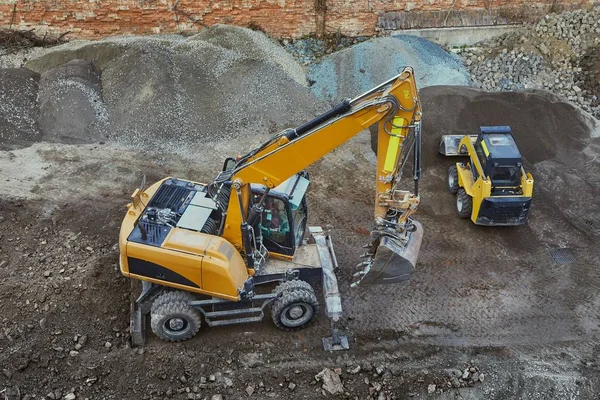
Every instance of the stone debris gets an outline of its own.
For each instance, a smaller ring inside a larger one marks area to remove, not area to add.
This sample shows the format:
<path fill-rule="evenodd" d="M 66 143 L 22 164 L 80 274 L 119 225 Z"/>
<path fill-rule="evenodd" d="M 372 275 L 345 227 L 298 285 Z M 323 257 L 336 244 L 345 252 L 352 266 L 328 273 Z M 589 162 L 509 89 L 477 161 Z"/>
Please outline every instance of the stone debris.
<path fill-rule="evenodd" d="M 340 394 L 344 393 L 344 387 L 341 381 L 340 376 L 330 369 L 326 368 L 319 373 L 315 376 L 315 380 L 323 382 L 322 389 L 329 393 L 333 395 Z"/>
<path fill-rule="evenodd" d="M 600 55 L 598 51 L 600 44 L 600 5 L 590 10 L 578 10 L 548 15 L 537 23 L 517 32 L 503 35 L 478 44 L 473 48 L 462 49 L 458 51 L 469 71 L 474 85 L 488 91 L 507 91 L 527 89 L 544 89 L 559 95 L 578 105 L 583 109 L 600 119 Z"/>

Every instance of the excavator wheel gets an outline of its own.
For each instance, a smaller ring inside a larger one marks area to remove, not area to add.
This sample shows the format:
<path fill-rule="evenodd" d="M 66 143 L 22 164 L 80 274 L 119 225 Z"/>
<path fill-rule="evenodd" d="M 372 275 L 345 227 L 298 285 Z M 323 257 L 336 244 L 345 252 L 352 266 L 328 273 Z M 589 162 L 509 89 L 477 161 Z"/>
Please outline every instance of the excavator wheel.
<path fill-rule="evenodd" d="M 456 165 L 453 165 L 448 168 L 447 175 L 447 188 L 450 194 L 457 194 L 458 190 L 459 190 L 458 175 L 457 169 Z"/>
<path fill-rule="evenodd" d="M 466 192 L 464 188 L 460 188 L 457 193 L 457 197 L 456 202 L 457 212 L 459 217 L 465 219 L 471 217 L 472 209 L 472 198 Z"/>
<path fill-rule="evenodd" d="M 286 281 L 279 284 L 275 289 L 275 293 L 279 294 L 285 291 L 301 290 L 305 290 L 310 292 L 314 294 L 314 290 L 308 282 L 296 279 L 297 280 Z"/>
<path fill-rule="evenodd" d="M 289 281 L 279 285 L 274 291 L 280 295 L 271 303 L 271 313 L 274 324 L 281 329 L 290 331 L 302 329 L 310 323 L 318 313 L 318 301 L 313 289 L 306 282 L 300 281 Z M 296 282 L 295 286 L 288 284 Z"/>
<path fill-rule="evenodd" d="M 152 310 L 153 310 L 163 304 L 170 303 L 181 302 L 186 303 L 195 299 L 192 293 L 179 290 L 175 290 L 171 288 L 165 288 L 163 292 L 153 301 L 152 306 Z"/>
<path fill-rule="evenodd" d="M 164 340 L 173 342 L 186 340 L 191 338 L 196 335 L 200 328 L 201 324 L 201 317 L 200 312 L 194 309 L 184 302 L 177 301 L 175 302 L 169 302 L 158 304 L 158 306 L 153 305 L 151 312 L 151 328 L 155 335 Z"/>

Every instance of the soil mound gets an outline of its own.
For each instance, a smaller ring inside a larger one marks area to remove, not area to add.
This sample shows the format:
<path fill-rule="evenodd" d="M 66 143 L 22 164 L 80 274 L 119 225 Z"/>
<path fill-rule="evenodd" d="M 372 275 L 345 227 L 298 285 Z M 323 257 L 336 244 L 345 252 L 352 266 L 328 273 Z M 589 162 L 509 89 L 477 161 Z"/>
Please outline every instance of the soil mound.
<path fill-rule="evenodd" d="M 440 136 L 446 134 L 476 134 L 480 126 L 507 125 L 511 127 L 519 148 L 527 161 L 532 164 L 551 159 L 567 161 L 572 153 L 582 151 L 587 145 L 597 125 L 593 118 L 571 104 L 567 103 L 547 92 L 537 91 L 488 93 L 483 91 L 462 87 L 439 86 L 424 88 L 421 92 L 424 115 L 423 119 L 424 143 L 423 148 L 437 150 Z"/>

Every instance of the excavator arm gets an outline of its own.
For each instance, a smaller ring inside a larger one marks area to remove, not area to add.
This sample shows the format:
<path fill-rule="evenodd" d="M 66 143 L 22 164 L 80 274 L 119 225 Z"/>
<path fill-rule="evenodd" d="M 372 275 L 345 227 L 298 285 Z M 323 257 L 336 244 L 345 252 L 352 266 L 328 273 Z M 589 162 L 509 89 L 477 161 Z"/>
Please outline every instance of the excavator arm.
<path fill-rule="evenodd" d="M 285 130 L 257 148 L 237 160 L 216 178 L 214 185 L 229 183 L 232 188 L 221 235 L 248 256 L 254 250 L 251 227 L 261 213 L 263 204 L 251 204 L 250 184 L 263 184 L 269 191 L 372 125 L 378 124 L 377 178 L 375 204 L 375 226 L 363 266 L 366 272 L 359 277 L 370 283 L 394 283 L 408 279 L 414 268 L 422 236 L 419 224 L 409 217 L 416 211 L 419 200 L 417 183 L 420 176 L 420 131 L 421 107 L 413 70 L 408 66 L 398 75 L 352 100 L 346 99 L 329 111 L 295 129 Z M 413 175 L 415 182 L 414 193 L 397 189 L 406 160 L 413 149 Z M 393 267 L 400 264 L 405 266 L 398 268 Z"/>

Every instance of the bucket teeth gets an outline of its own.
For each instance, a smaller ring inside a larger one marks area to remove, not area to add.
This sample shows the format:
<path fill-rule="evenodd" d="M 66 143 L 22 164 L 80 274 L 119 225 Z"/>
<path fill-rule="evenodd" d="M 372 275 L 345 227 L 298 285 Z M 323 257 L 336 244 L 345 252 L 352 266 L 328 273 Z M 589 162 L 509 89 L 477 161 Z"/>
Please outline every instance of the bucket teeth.
<path fill-rule="evenodd" d="M 374 254 L 370 252 L 367 252 L 360 255 L 360 258 L 368 258 L 373 256 Z"/>

